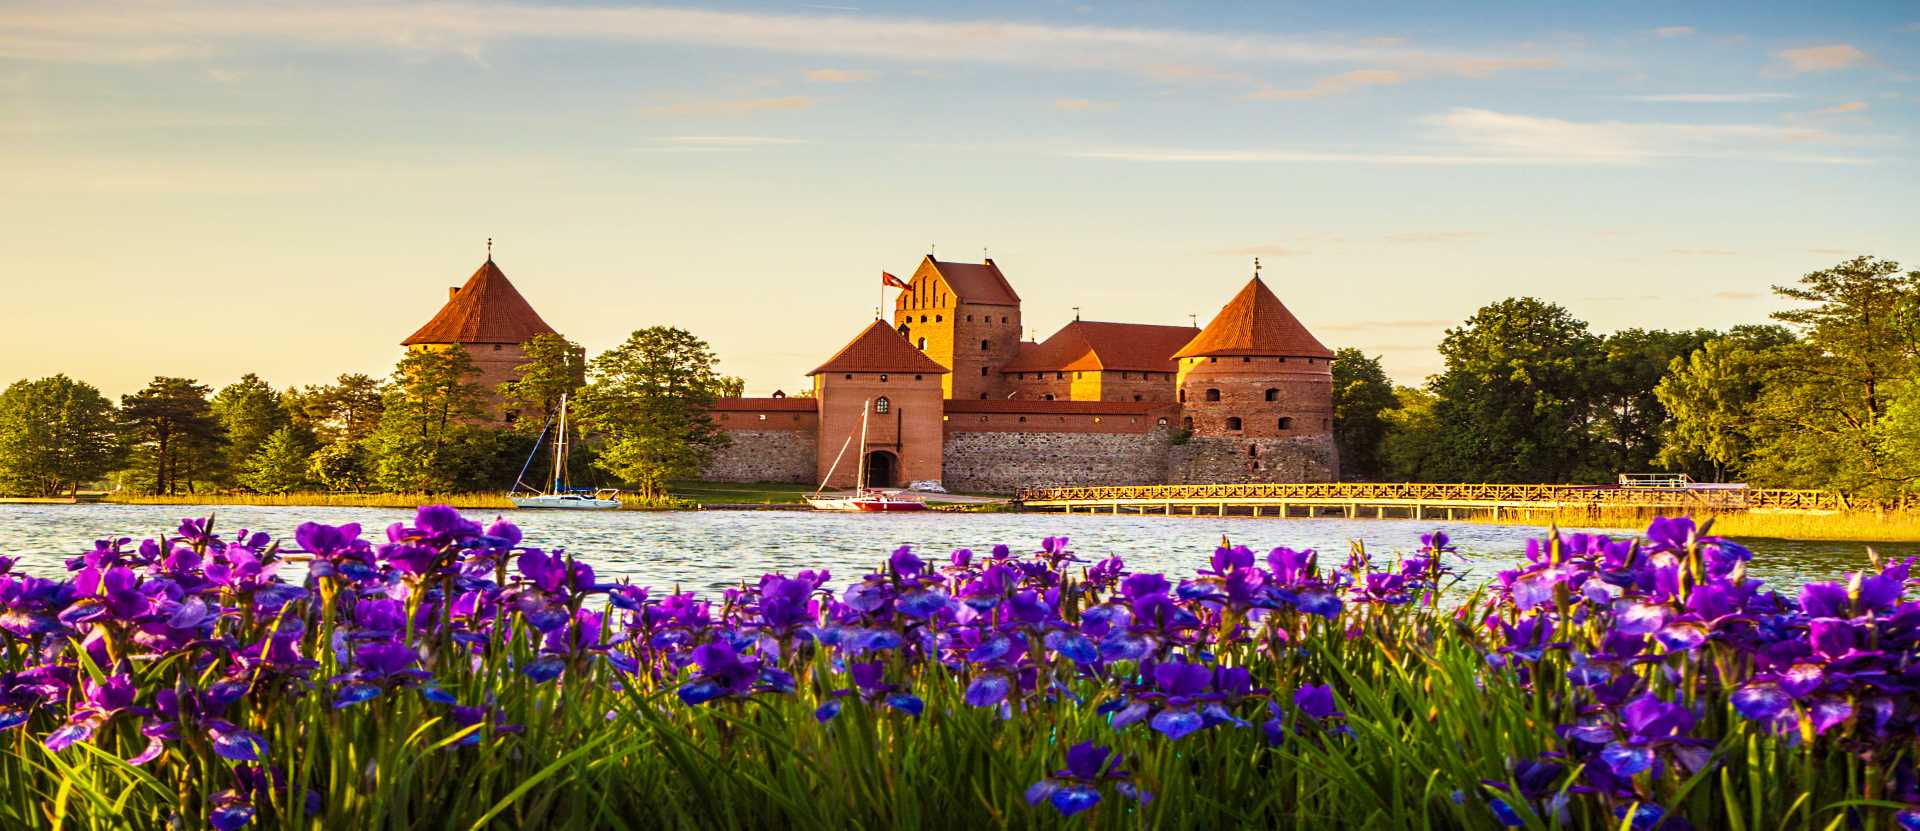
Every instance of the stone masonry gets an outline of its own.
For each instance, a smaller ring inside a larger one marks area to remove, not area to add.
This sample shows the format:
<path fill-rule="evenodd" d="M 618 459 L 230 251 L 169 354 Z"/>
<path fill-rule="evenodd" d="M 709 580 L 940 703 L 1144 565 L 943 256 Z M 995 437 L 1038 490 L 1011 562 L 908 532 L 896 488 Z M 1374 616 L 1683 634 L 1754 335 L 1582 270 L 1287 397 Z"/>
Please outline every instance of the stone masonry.
<path fill-rule="evenodd" d="M 1173 445 L 1167 455 L 1166 483 L 1188 484 L 1337 481 L 1338 468 L 1336 451 L 1331 435 L 1274 438 L 1237 438 L 1194 436 L 1182 443 Z"/>
<path fill-rule="evenodd" d="M 701 478 L 709 481 L 750 483 L 754 482 L 815 483 L 817 448 L 817 432 L 784 430 L 729 430 L 730 445 L 717 451 L 701 473 Z"/>
<path fill-rule="evenodd" d="M 952 491 L 1009 494 L 1024 486 L 1055 485 L 1111 485 L 1156 484 L 1167 481 L 1169 430 L 1157 427 L 1146 432 L 1104 433 L 1080 432 L 949 432 L 944 450 L 944 486 Z"/>

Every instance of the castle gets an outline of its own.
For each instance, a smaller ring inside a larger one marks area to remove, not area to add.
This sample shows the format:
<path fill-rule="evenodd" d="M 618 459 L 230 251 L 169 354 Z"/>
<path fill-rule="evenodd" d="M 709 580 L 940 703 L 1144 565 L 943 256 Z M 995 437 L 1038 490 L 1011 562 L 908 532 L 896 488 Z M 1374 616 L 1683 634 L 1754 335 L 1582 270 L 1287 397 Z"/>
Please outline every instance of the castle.
<path fill-rule="evenodd" d="M 1022 340 L 1021 298 L 996 263 L 941 262 L 928 255 L 899 291 L 890 322 L 876 319 L 813 371 L 810 397 L 720 398 L 713 407 L 714 422 L 732 439 L 702 471 L 712 481 L 820 483 L 851 487 L 864 454 L 869 485 L 884 487 L 933 480 L 956 492 L 1008 492 L 1030 485 L 1333 481 L 1339 473 L 1332 433 L 1332 352 L 1317 340 L 1256 274 L 1203 328 L 1074 320 L 1043 341 Z M 414 349 L 466 348 L 490 386 L 511 378 L 513 366 L 523 361 L 519 344 L 548 328 L 490 258 L 431 321 L 403 344 Z"/>

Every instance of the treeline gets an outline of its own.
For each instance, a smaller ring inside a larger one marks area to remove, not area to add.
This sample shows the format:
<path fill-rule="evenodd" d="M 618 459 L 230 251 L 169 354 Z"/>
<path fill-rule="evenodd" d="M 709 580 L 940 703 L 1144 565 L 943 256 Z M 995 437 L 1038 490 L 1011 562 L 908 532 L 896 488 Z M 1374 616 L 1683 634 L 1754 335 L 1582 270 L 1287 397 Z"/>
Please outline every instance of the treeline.
<path fill-rule="evenodd" d="M 171 495 L 236 491 L 272 494 L 304 491 L 440 493 L 504 490 L 512 486 L 543 431 L 549 428 L 562 396 L 572 394 L 575 439 L 567 466 L 574 479 L 627 487 L 649 498 L 663 496 L 667 480 L 695 475 L 710 453 L 726 441 L 705 415 L 714 397 L 740 394 L 741 380 L 719 374 L 716 356 L 703 340 L 679 328 L 655 327 L 634 332 L 623 344 L 588 361 L 581 347 L 557 335 L 541 335 L 522 345 L 526 355 L 515 380 L 490 391 L 475 380 L 479 373 L 465 348 L 408 351 L 387 379 L 347 373 L 330 384 L 278 389 L 252 373 L 217 390 L 192 379 L 162 376 L 115 404 L 94 387 L 63 375 L 16 382 L 0 394 L 0 490 L 12 495 L 55 496 L 104 482 L 139 493 Z M 543 461 L 527 477 L 536 482 L 551 474 Z"/>
<path fill-rule="evenodd" d="M 1394 387 L 1376 359 L 1354 349 L 1340 350 L 1334 366 L 1336 437 L 1345 477 L 1356 480 L 1577 483 L 1612 481 L 1619 472 L 1678 472 L 1702 481 L 1744 481 L 1756 486 L 1826 489 L 1894 501 L 1915 492 L 1920 467 L 1920 272 L 1904 272 L 1892 261 L 1861 256 L 1773 290 L 1796 307 L 1772 315 L 1772 322 L 1719 331 L 1628 329 L 1600 336 L 1560 305 L 1532 298 L 1511 298 L 1484 307 L 1445 335 L 1440 347 L 1445 369 L 1419 387 Z"/>

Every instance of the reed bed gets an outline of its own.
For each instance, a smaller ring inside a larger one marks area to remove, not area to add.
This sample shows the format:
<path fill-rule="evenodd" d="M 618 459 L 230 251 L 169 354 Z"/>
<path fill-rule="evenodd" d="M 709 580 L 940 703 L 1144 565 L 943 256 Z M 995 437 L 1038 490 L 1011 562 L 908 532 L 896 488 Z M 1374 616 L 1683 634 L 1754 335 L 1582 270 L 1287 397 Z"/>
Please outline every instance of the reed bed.
<path fill-rule="evenodd" d="M 1745 539 L 1827 540 L 1870 542 L 1920 542 L 1920 511 L 1871 511 L 1812 513 L 1739 511 L 1735 512 L 1697 514 L 1701 520 L 1711 519 L 1716 529 L 1727 536 Z M 1567 510 L 1567 511 L 1508 513 L 1496 519 L 1486 515 L 1463 517 L 1464 521 L 1493 524 L 1623 529 L 1638 529 L 1663 513 L 1651 510 L 1619 510 L 1601 511 Z"/>
<path fill-rule="evenodd" d="M 866 576 L 774 575 L 711 599 L 600 582 L 583 559 L 530 547 L 507 522 L 484 528 L 438 506 L 368 542 L 355 526 L 306 525 L 284 546 L 262 536 L 224 537 L 198 520 L 151 544 L 105 542 L 71 561 L 69 581 L 0 574 L 0 828 L 345 828 L 1210 829 L 1896 829 L 1920 826 L 1915 768 L 1920 602 L 1906 600 L 1907 566 L 1889 563 L 1784 598 L 1744 576 L 1750 552 L 1684 521 L 1657 521 L 1644 541 L 1552 535 L 1488 587 L 1457 586 L 1445 536 L 1424 537 L 1419 555 L 1385 564 L 1358 547 L 1341 558 L 1294 550 L 1199 549 L 1192 576 L 1133 573 L 1119 559 L 1082 557 L 1054 537 L 1029 554 L 959 552 L 930 563 L 903 547 Z M 289 559 L 308 565 L 298 583 L 274 574 Z"/>

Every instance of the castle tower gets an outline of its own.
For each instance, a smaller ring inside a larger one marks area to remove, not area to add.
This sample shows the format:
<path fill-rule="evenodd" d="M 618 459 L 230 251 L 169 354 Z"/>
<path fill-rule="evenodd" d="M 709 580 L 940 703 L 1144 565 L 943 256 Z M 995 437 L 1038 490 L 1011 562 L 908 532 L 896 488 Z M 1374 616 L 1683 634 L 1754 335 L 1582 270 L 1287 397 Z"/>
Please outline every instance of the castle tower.
<path fill-rule="evenodd" d="M 811 374 L 819 412 L 818 479 L 837 489 L 854 486 L 860 460 L 865 457 L 870 487 L 902 487 L 915 480 L 941 480 L 944 443 L 943 379 L 948 370 L 915 347 L 884 321 L 876 320 Z M 860 446 L 863 413 L 866 421 L 865 447 Z"/>
<path fill-rule="evenodd" d="M 892 323 L 900 335 L 935 361 L 951 370 L 942 383 L 945 396 L 954 399 L 998 399 L 1006 395 L 999 369 L 1019 354 L 1021 333 L 1020 298 L 991 258 L 979 264 L 938 261 L 928 254 L 896 299 Z"/>
<path fill-rule="evenodd" d="M 1311 334 L 1257 275 L 1174 357 L 1177 362 L 1177 392 L 1198 448 L 1193 451 L 1194 467 L 1185 474 L 1190 481 L 1325 481 L 1337 478 L 1338 466 L 1332 439 L 1332 353 Z"/>
<path fill-rule="evenodd" d="M 411 350 L 466 349 L 480 374 L 471 380 L 486 387 L 497 403 L 497 386 L 516 377 L 514 369 L 526 360 L 521 345 L 537 335 L 555 333 L 554 329 L 545 323 L 494 262 L 490 256 L 462 286 L 450 288 L 447 302 L 432 319 L 401 344 Z M 510 421 L 513 414 L 502 414 Z"/>

